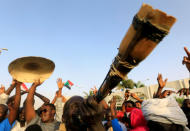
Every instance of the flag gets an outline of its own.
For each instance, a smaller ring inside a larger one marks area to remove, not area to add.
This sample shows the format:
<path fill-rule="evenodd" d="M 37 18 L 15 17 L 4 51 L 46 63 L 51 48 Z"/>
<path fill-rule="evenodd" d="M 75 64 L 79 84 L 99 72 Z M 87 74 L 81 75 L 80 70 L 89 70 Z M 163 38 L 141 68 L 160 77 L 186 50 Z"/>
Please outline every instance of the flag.
<path fill-rule="evenodd" d="M 21 86 L 26 92 L 28 89 L 27 87 L 23 82 Z"/>
<path fill-rule="evenodd" d="M 71 89 L 71 86 L 75 85 L 69 80 L 63 85 L 69 89 Z"/>

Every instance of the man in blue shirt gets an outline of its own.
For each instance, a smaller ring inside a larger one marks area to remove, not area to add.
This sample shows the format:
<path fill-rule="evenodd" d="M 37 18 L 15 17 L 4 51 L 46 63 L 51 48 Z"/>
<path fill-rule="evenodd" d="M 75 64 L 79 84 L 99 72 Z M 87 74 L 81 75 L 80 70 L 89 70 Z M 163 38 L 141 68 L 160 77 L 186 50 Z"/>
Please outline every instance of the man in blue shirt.
<path fill-rule="evenodd" d="M 13 80 L 13 86 L 16 86 L 16 91 L 14 100 L 8 103 L 8 107 L 6 105 L 2 104 L 0 104 L 0 127 L 1 131 L 10 131 L 11 129 L 14 125 L 14 123 L 16 119 L 18 111 L 20 104 L 21 95 L 20 93 L 21 91 L 20 87 L 22 83 L 15 80 Z M 9 108 L 9 114 L 7 115 L 8 110 Z M 6 117 L 7 116 L 7 119 Z"/>

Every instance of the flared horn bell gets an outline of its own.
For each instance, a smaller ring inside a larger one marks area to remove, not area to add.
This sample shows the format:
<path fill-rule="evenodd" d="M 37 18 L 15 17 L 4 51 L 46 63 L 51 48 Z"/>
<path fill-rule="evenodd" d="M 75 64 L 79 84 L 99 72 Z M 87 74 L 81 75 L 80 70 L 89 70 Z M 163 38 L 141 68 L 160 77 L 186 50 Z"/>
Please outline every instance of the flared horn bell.
<path fill-rule="evenodd" d="M 41 83 L 42 82 L 49 78 L 53 72 L 55 67 L 55 66 L 54 62 L 48 59 L 40 57 L 30 56 L 29 57 L 25 57 L 19 58 L 13 61 L 9 64 L 8 70 L 12 77 L 17 80 L 21 82 L 28 83 L 32 83 L 40 79 Z"/>

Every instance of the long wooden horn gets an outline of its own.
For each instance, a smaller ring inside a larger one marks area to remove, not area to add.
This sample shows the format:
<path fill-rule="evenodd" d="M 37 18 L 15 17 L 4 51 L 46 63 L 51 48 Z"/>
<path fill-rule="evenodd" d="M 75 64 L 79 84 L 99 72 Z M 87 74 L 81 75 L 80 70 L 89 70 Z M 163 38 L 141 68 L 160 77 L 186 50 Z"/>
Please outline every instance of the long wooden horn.
<path fill-rule="evenodd" d="M 113 88 L 117 86 L 120 81 L 135 67 L 148 56 L 163 38 L 168 34 L 170 29 L 177 19 L 172 16 L 168 16 L 165 12 L 163 12 L 157 9 L 153 9 L 150 5 L 144 4 L 143 4 L 139 11 L 134 17 L 131 25 L 123 39 L 120 45 L 118 55 L 115 57 L 114 61 L 111 65 L 110 69 L 107 75 L 99 89 L 98 92 L 95 97 L 96 97 L 97 102 L 99 102 L 104 99 Z"/>

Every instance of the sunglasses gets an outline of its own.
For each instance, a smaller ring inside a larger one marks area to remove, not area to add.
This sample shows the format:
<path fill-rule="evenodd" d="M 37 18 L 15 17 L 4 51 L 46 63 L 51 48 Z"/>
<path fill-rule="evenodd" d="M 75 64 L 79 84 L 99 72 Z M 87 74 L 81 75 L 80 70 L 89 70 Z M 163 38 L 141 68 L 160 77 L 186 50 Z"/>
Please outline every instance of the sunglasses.
<path fill-rule="evenodd" d="M 46 113 L 47 111 L 47 109 L 42 109 L 44 110 L 40 110 L 40 114 L 44 113 L 42 112 Z"/>

